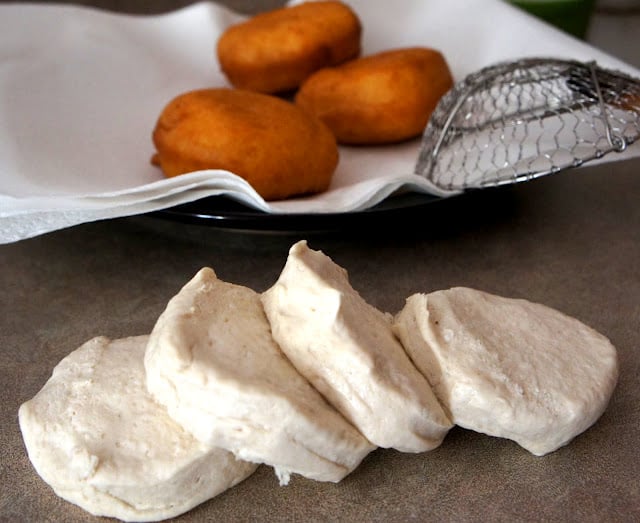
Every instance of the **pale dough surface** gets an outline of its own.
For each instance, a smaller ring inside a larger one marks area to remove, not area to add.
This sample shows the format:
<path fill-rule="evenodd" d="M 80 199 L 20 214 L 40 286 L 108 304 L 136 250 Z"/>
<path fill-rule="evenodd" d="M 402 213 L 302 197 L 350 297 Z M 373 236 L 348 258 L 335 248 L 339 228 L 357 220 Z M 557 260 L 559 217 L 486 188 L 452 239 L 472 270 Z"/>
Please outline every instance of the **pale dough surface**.
<path fill-rule="evenodd" d="M 428 379 L 438 397 L 457 425 L 490 435 L 512 439 L 535 455 L 543 455 L 563 446 L 594 423 L 605 409 L 616 384 L 618 373 L 616 350 L 609 340 L 581 322 L 551 308 L 524 300 L 506 298 L 467 288 L 458 287 L 426 294 L 416 294 L 408 298 L 402 311 L 396 316 L 394 328 L 417 367 Z"/>
<path fill-rule="evenodd" d="M 114 517 L 127 521 L 154 521 L 174 517 L 209 499 L 246 478 L 255 470 L 256 465 L 238 460 L 229 452 L 201 444 L 174 422 L 146 391 L 143 361 L 148 335 L 111 341 L 104 337 L 93 338 L 59 362 L 48 381 L 36 396 L 22 405 L 19 411 L 20 425 L 29 457 L 38 473 L 58 495 L 95 515 Z"/>
<path fill-rule="evenodd" d="M 241 459 L 273 466 L 282 484 L 288 482 L 290 473 L 297 473 L 312 479 L 337 482 L 354 469 L 374 447 L 299 374 L 274 341 L 258 294 L 249 288 L 220 281 L 211 268 L 203 268 L 171 300 L 153 328 L 145 360 L 149 390 L 165 406 L 172 417 L 203 442 L 228 449 Z"/>
<path fill-rule="evenodd" d="M 299 371 L 372 442 L 379 446 L 409 452 L 420 452 L 433 449 L 440 444 L 451 425 L 424 377 L 414 367 L 392 332 L 390 319 L 363 299 L 350 285 L 346 271 L 321 252 L 310 249 L 304 240 L 291 247 L 287 261 L 277 282 L 263 294 L 262 298 L 274 337 Z"/>

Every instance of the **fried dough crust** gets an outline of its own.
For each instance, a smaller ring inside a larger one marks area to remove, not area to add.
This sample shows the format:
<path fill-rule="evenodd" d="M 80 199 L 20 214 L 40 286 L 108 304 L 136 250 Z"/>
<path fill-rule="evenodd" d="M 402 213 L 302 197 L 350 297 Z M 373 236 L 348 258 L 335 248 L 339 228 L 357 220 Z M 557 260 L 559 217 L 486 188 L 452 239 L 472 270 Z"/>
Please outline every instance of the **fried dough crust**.
<path fill-rule="evenodd" d="M 421 134 L 439 100 L 453 86 L 453 79 L 444 56 L 437 50 L 416 47 L 391 50 L 357 59 L 336 67 L 323 69 L 315 73 L 305 81 L 296 95 L 295 103 L 317 116 L 331 129 L 339 143 L 364 145 L 400 142 Z"/>
<path fill-rule="evenodd" d="M 220 37 L 217 44 L 217 54 L 222 70 L 234 87 L 266 93 L 276 93 L 296 89 L 310 74 L 323 67 L 334 66 L 358 56 L 360 52 L 361 24 L 356 14 L 346 5 L 336 0 L 304 3 L 259 14 L 242 23 L 230 27 Z"/>
<path fill-rule="evenodd" d="M 335 139 L 325 125 L 290 102 L 269 95 L 234 89 L 214 88 L 187 92 L 173 99 L 162 111 L 152 135 L 157 152 L 151 161 L 159 166 L 167 177 L 205 169 L 225 169 L 243 178 L 266 200 L 276 200 L 298 195 L 317 193 L 327 189 L 338 162 L 338 151 Z"/>

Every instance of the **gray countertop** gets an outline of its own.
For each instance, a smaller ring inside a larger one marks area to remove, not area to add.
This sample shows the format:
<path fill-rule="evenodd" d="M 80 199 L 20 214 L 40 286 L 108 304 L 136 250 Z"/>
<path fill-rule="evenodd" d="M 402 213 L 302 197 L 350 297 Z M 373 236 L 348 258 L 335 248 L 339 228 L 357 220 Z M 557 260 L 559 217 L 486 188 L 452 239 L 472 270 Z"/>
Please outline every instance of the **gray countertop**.
<path fill-rule="evenodd" d="M 304 237 L 313 249 L 321 249 L 349 271 L 352 285 L 372 304 L 389 313 L 398 311 L 409 294 L 463 285 L 546 304 L 582 320 L 611 339 L 619 353 L 620 379 L 608 409 L 595 425 L 567 446 L 545 457 L 533 457 L 514 443 L 455 428 L 436 451 L 415 455 L 380 449 L 369 455 L 358 469 L 339 484 L 326 484 L 295 477 L 288 487 L 280 487 L 272 470 L 263 466 L 245 482 L 181 517 L 186 521 L 640 521 L 640 448 L 637 441 L 640 422 L 640 161 L 630 160 L 569 171 L 524 184 L 467 195 L 404 214 L 380 214 L 340 232 L 251 233 L 178 222 L 149 215 L 90 223 L 0 247 L 0 449 L 0 521 L 89 521 L 88 514 L 55 496 L 35 472 L 26 455 L 17 423 L 17 407 L 40 389 L 59 360 L 95 334 L 115 338 L 148 333 L 167 302 L 199 268 L 211 265 L 222 279 L 263 291 L 276 280 L 291 244 Z"/>

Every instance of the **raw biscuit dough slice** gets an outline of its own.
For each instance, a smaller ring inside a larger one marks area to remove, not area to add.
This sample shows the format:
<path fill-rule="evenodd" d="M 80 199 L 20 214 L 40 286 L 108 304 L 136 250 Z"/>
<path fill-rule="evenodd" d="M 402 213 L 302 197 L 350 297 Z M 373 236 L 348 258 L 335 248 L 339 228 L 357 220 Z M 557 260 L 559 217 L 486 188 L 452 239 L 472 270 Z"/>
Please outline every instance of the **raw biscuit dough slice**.
<path fill-rule="evenodd" d="M 264 293 L 262 299 L 275 338 L 294 365 L 324 396 L 372 442 L 379 446 L 407 452 L 420 452 L 433 449 L 440 444 L 452 424 L 442 409 L 424 377 L 415 368 L 391 330 L 391 319 L 369 304 L 350 286 L 346 271 L 321 252 L 310 249 L 304 240 L 291 247 L 286 264 L 276 284 Z"/>
<path fill-rule="evenodd" d="M 545 306 L 524 300 L 504 298 L 472 289 L 459 287 L 427 294 L 417 294 L 410 297 L 402 311 L 396 316 L 394 328 L 417 367 L 428 379 L 438 397 L 457 425 L 494 436 L 512 439 L 535 455 L 544 455 L 564 445 L 595 422 L 605 409 L 616 384 L 618 372 L 616 351 L 608 339 L 577 320 Z"/>
<path fill-rule="evenodd" d="M 164 408 L 155 402 L 146 390 L 143 361 L 148 335 L 112 341 L 103 337 L 94 338 L 66 357 L 56 366 L 51 377 L 37 395 L 19 408 L 19 422 L 29 457 L 38 473 L 58 495 L 95 515 L 114 517 L 127 521 L 154 521 L 174 517 L 209 499 L 246 478 L 255 470 L 256 465 L 238 460 L 228 451 L 212 448 L 197 441 L 169 417 Z"/>
<path fill-rule="evenodd" d="M 148 388 L 174 419 L 203 442 L 228 449 L 241 459 L 273 465 L 282 485 L 288 482 L 290 473 L 297 473 L 312 479 L 337 482 L 354 469 L 374 447 L 352 426 L 325 401 L 322 397 L 292 366 L 273 339 L 258 293 L 248 288 L 219 280 L 211 268 L 203 268 L 172 298 L 153 329 L 145 358 Z"/>

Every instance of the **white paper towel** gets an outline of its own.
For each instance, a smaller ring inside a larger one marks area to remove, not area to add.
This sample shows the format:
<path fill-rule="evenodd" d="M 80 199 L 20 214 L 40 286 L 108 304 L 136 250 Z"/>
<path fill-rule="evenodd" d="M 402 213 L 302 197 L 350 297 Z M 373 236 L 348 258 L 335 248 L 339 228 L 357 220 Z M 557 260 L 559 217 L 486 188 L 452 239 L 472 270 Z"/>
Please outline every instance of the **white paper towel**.
<path fill-rule="evenodd" d="M 318 196 L 267 203 L 245 182 L 228 171 L 201 171 L 166 180 L 148 161 L 153 153 L 151 133 L 163 105 L 180 93 L 197 88 L 228 85 L 217 64 L 214 51 L 217 38 L 225 28 L 244 17 L 211 3 L 202 3 L 162 16 L 128 16 L 87 8 L 45 4 L 0 4 L 0 243 L 7 243 L 84 222 L 149 212 L 213 195 L 228 194 L 254 208 L 273 213 L 297 213 L 350 212 L 372 207 L 400 188 L 446 195 L 413 171 L 419 148 L 419 140 L 393 146 L 373 147 L 341 147 L 339 166 L 330 190 Z M 395 0 L 391 6 L 384 0 L 353 0 L 349 2 L 363 22 L 363 54 L 396 47 L 422 45 L 442 50 L 457 81 L 482 67 L 504 60 L 529 56 L 546 56 L 597 61 L 600 65 L 638 76 L 640 72 L 499 0 Z"/>

